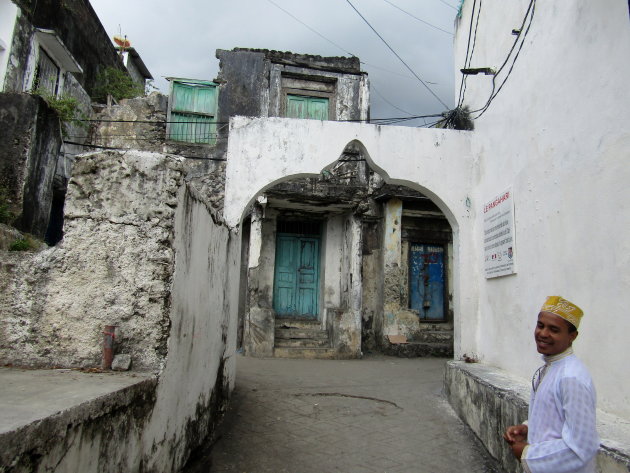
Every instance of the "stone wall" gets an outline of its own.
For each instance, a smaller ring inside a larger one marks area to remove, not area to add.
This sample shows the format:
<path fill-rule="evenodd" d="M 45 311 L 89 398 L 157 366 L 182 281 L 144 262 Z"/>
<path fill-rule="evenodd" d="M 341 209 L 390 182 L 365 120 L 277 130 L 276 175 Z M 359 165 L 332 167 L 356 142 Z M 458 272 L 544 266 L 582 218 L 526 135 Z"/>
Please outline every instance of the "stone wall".
<path fill-rule="evenodd" d="M 83 367 L 100 365 L 102 333 L 104 325 L 118 325 L 117 341 L 119 351 L 131 354 L 135 368 L 158 370 L 165 359 L 169 320 L 170 288 L 174 262 L 173 237 L 177 192 L 183 184 L 184 173 L 181 161 L 147 153 L 137 153 L 130 157 L 114 151 L 85 155 L 78 159 L 69 186 L 65 212 L 65 237 L 59 246 L 26 258 L 15 270 L 10 291 L 2 295 L 3 321 L 0 348 L 3 361 L 17 365 Z"/>

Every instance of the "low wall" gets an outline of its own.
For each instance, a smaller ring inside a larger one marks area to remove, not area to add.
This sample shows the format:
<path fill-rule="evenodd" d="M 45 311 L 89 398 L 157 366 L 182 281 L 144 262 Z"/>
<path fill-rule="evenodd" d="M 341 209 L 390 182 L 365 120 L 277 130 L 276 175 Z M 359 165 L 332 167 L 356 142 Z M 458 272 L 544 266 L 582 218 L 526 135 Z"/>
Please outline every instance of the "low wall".
<path fill-rule="evenodd" d="M 523 472 L 520 463 L 515 460 L 508 446 L 501 437 L 508 426 L 522 423 L 528 416 L 528 403 L 530 387 L 526 381 L 512 376 L 501 370 L 476 363 L 468 363 L 457 361 L 451 361 L 446 364 L 444 386 L 447 399 L 461 419 L 466 422 L 483 443 L 492 456 L 500 461 L 506 472 Z M 601 439 L 601 445 L 597 460 L 598 473 L 626 473 L 630 471 L 630 428 L 622 420 L 598 411 L 598 429 Z"/>
<path fill-rule="evenodd" d="M 157 378 L 114 374 L 90 374 L 67 370 L 11 370 L 0 367 L 0 381 L 3 385 L 1 396 L 3 417 L 0 423 L 0 473 L 26 473 L 52 471 L 74 471 L 86 473 L 136 471 L 143 471 L 142 438 L 143 432 L 152 414 L 155 401 Z"/>

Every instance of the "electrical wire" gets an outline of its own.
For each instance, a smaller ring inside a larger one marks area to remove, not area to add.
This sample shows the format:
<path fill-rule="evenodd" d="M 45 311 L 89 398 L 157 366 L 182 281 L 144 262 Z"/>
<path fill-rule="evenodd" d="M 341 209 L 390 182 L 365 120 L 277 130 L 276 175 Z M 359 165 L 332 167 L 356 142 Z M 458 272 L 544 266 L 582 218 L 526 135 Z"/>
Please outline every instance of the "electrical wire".
<path fill-rule="evenodd" d="M 301 24 L 331 44 L 335 46 L 343 51 L 347 54 L 353 57 L 356 57 L 356 55 L 348 51 L 336 43 L 326 37 L 307 24 L 302 21 L 298 18 L 272 0 L 266 0 L 270 3 Z"/>
<path fill-rule="evenodd" d="M 394 4 L 388 0 L 382 0 L 385 2 L 404 13 L 420 22 L 421 22 L 435 29 L 450 35 L 453 36 L 455 35 L 451 32 L 445 30 L 430 23 L 415 16 L 409 12 L 405 10 Z"/>
<path fill-rule="evenodd" d="M 360 63 L 370 67 L 376 69 L 401 77 L 411 80 L 416 80 L 414 77 L 389 70 L 363 61 L 360 61 Z M 438 83 L 426 80 L 424 81 L 428 84 L 436 85 L 440 85 Z"/>
<path fill-rule="evenodd" d="M 400 111 L 409 115 L 413 115 L 413 114 L 399 107 L 392 103 L 382 95 L 374 85 L 373 83 L 369 83 L 375 93 L 384 101 L 391 106 L 396 109 Z"/>
<path fill-rule="evenodd" d="M 528 8 L 524 16 L 519 33 L 512 46 L 502 65 L 493 76 L 492 83 L 492 91 L 485 105 L 478 109 L 471 112 L 472 113 L 480 112 L 473 118 L 476 119 L 482 116 L 487 110 L 492 102 L 501 90 L 509 78 L 520 53 L 525 42 L 525 39 L 532 25 L 535 12 L 536 0 L 530 0 Z M 497 89 L 496 85 L 496 80 L 501 71 L 504 69 L 508 62 L 519 41 L 520 39 L 520 44 L 518 48 L 511 64 L 505 77 Z M 524 27 L 527 22 L 527 28 Z M 523 32 L 523 27 L 526 30 Z"/>
<path fill-rule="evenodd" d="M 482 4 L 482 0 L 479 0 L 479 7 L 477 11 L 477 20 L 475 24 L 474 37 L 472 45 L 472 49 L 470 49 L 471 38 L 473 21 L 475 16 L 475 7 L 478 0 L 474 0 L 471 15 L 471 19 L 467 45 L 466 56 L 464 64 L 464 68 L 470 67 L 471 62 L 475 47 L 476 43 L 477 32 L 481 10 Z M 460 86 L 459 97 L 457 107 L 460 107 L 464 101 L 466 88 L 467 76 L 462 73 L 462 79 Z"/>
<path fill-rule="evenodd" d="M 443 0 L 439 0 L 440 2 L 449 7 L 457 11 L 457 8 L 451 5 Z"/>
<path fill-rule="evenodd" d="M 331 40 L 285 9 L 272 0 L 266 0 L 270 3 L 282 11 L 296 21 L 345 53 L 353 57 L 357 57 L 354 53 L 350 52 L 338 44 Z M 410 79 L 414 79 L 413 78 L 369 63 L 364 61 L 360 61 L 361 64 L 396 75 Z M 392 3 L 388 2 L 388 3 L 418 20 L 438 29 L 439 28 L 420 19 L 401 9 Z M 438 85 L 437 82 L 425 81 L 427 84 Z M 454 34 L 444 30 L 440 30 L 452 35 Z M 417 75 L 415 79 L 418 79 Z"/>
<path fill-rule="evenodd" d="M 374 28 L 352 3 L 348 0 L 345 1 L 348 3 L 370 28 L 383 42 L 390 50 L 421 83 L 447 110 L 449 106 L 439 98 L 431 89 L 407 64 Z"/>
<path fill-rule="evenodd" d="M 83 144 L 76 142 L 68 141 L 64 140 L 64 144 L 77 145 L 90 148 L 99 149 L 119 151 L 130 151 L 135 150 L 132 148 L 124 148 L 104 146 L 99 145 Z M 178 157 L 182 157 L 188 159 L 204 160 L 215 161 L 228 161 L 224 158 L 217 158 L 205 157 L 193 156 L 177 155 Z M 78 156 L 75 153 L 74 156 Z"/>

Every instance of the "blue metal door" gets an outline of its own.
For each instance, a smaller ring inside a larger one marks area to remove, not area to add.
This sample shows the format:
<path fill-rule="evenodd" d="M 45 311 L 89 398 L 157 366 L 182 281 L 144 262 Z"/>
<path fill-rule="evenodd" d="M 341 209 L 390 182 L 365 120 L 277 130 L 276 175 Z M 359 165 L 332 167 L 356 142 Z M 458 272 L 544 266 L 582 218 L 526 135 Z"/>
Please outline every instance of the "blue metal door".
<path fill-rule="evenodd" d="M 294 316 L 308 318 L 316 318 L 318 314 L 319 284 L 319 238 L 278 233 L 276 248 L 276 257 L 274 283 L 273 306 L 277 316 Z"/>
<path fill-rule="evenodd" d="M 444 259 L 444 246 L 418 243 L 410 243 L 409 271 L 410 295 L 410 308 L 418 311 L 421 320 L 445 321 L 445 282 Z"/>

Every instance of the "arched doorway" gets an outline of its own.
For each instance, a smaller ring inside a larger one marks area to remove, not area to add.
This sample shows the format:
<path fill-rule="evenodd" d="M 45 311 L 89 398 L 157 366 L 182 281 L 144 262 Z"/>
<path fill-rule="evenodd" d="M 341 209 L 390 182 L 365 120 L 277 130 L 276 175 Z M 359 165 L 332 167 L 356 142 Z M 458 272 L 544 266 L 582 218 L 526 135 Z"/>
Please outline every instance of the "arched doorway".
<path fill-rule="evenodd" d="M 407 186 L 388 183 L 388 178 L 373 167 L 361 142 L 353 141 L 347 145 L 338 159 L 315 176 L 290 178 L 267 187 L 251 206 L 244 224 L 244 276 L 246 284 L 242 290 L 241 321 L 245 353 L 256 356 L 343 358 L 360 357 L 364 351 L 381 351 L 407 356 L 448 355 L 453 353 L 453 327 L 452 288 L 449 275 L 452 271 L 452 231 L 446 217 L 429 197 Z"/>

